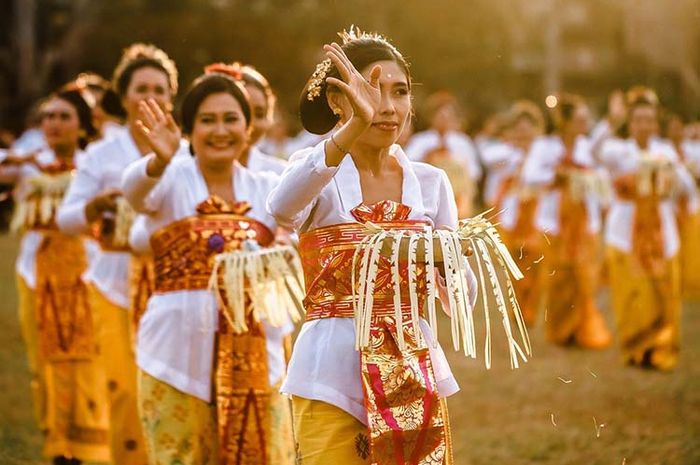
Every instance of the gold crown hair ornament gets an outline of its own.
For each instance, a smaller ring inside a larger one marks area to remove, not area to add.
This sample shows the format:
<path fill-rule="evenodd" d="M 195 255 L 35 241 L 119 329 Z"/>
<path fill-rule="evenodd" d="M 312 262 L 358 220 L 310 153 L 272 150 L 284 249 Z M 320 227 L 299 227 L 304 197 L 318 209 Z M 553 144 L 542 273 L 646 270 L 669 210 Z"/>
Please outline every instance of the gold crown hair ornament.
<path fill-rule="evenodd" d="M 204 69 L 205 74 L 217 73 L 226 75 L 232 78 L 236 81 L 242 81 L 243 75 L 240 63 L 236 62 L 232 64 L 218 63 L 207 65 Z"/>
<path fill-rule="evenodd" d="M 152 44 L 136 43 L 125 49 L 119 63 L 114 71 L 113 85 L 116 90 L 116 82 L 127 67 L 134 61 L 141 59 L 147 59 L 155 61 L 165 70 L 168 77 L 169 84 L 173 94 L 176 94 L 178 89 L 178 72 L 174 61 L 164 51 Z"/>
<path fill-rule="evenodd" d="M 352 24 L 348 30 L 343 30 L 337 34 L 341 40 L 343 45 L 356 41 L 366 40 L 377 41 L 384 44 L 397 54 L 401 55 L 395 47 L 389 42 L 387 38 L 378 33 L 372 33 L 363 31 L 358 27 Z M 326 78 L 332 67 L 332 61 L 327 58 L 317 65 L 315 70 L 311 77 L 307 92 L 307 100 L 312 101 L 321 95 L 321 90 Z"/>

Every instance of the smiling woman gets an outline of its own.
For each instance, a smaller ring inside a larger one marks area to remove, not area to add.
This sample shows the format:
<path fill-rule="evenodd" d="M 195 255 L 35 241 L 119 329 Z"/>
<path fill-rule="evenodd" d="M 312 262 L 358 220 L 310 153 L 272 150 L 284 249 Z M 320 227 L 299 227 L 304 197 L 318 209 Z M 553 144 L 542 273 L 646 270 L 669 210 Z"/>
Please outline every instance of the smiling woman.
<path fill-rule="evenodd" d="M 247 312 L 250 331 L 236 334 L 229 320 L 220 315 L 218 302 L 207 287 L 216 254 L 251 247 L 264 247 L 273 243 L 277 223 L 265 210 L 265 200 L 278 178 L 275 174 L 251 172 L 237 162 L 248 142 L 251 120 L 251 112 L 245 89 L 225 67 L 196 78 L 185 96 L 182 107 L 183 131 L 189 139 L 192 157 L 176 156 L 180 142 L 180 131 L 172 117 L 153 100 L 142 102 L 137 125 L 154 152 L 130 166 L 125 174 L 123 188 L 128 201 L 146 217 L 143 227 L 150 239 L 154 262 L 155 290 L 140 324 L 137 348 L 137 362 L 140 369 L 140 402 L 143 422 L 151 463 L 218 464 L 240 464 L 240 457 L 249 457 L 252 463 L 267 463 L 275 433 L 271 427 L 271 382 L 266 335 L 279 330 L 257 321 Z M 187 416 L 177 415 L 178 411 L 187 411 Z"/>

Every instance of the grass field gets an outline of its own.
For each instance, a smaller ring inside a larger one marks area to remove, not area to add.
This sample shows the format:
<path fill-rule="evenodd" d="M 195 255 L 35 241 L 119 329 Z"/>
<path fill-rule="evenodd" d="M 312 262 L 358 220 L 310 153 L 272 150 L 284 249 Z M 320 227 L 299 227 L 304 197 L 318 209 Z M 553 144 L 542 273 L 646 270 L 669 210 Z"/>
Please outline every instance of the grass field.
<path fill-rule="evenodd" d="M 532 331 L 534 358 L 519 370 L 510 371 L 502 344 L 494 343 L 494 367 L 486 372 L 482 361 L 466 360 L 458 354 L 448 354 L 463 390 L 449 400 L 457 465 L 529 465 L 700 465 L 700 304 L 686 304 L 683 320 L 683 347 L 681 361 L 676 371 L 670 374 L 639 370 L 621 366 L 616 348 L 598 352 L 560 349 L 544 343 L 541 326 Z M 13 264 L 17 243 L 14 238 L 0 237 L 0 393 L 0 465 L 40 464 L 41 436 L 33 421 L 27 368 L 17 320 Z M 443 328 L 442 337 L 446 343 L 447 330 Z"/>

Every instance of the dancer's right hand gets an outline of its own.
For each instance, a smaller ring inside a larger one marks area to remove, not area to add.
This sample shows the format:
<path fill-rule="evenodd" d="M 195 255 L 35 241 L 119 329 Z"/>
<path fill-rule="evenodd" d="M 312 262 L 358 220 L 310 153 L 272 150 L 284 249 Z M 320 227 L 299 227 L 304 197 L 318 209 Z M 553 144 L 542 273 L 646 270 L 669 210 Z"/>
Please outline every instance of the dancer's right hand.
<path fill-rule="evenodd" d="M 153 98 L 139 103 L 140 118 L 135 122 L 141 132 L 147 138 L 148 142 L 156 156 L 149 165 L 149 174 L 154 175 L 160 174 L 167 166 L 176 153 L 179 148 L 181 139 L 181 132 L 170 113 L 165 113 Z"/>
<path fill-rule="evenodd" d="M 117 208 L 117 199 L 122 193 L 117 189 L 110 189 L 98 195 L 88 202 L 85 206 L 85 215 L 89 223 L 90 222 L 94 222 L 105 212 L 116 212 Z"/>

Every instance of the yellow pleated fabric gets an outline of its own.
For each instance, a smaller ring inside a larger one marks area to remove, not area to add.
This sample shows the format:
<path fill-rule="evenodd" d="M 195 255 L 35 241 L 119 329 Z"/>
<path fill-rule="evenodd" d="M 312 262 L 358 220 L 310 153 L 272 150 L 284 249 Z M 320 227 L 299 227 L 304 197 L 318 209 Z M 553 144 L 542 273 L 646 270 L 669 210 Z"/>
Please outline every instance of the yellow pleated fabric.
<path fill-rule="evenodd" d="M 35 419 L 43 432 L 46 428 L 46 392 L 44 366 L 40 356 L 38 325 L 36 314 L 36 296 L 34 290 L 29 287 L 21 276 L 17 273 L 16 280 L 18 295 L 18 314 L 22 336 L 26 347 L 29 369 L 31 378 L 30 383 Z"/>
<path fill-rule="evenodd" d="M 312 465 L 340 464 L 347 465 L 366 465 L 370 463 L 369 459 L 370 455 L 369 449 L 370 445 L 368 428 L 353 416 L 341 409 L 329 403 L 293 396 L 292 400 L 294 429 L 294 436 L 296 444 L 297 464 Z M 450 432 L 446 400 L 441 397 L 442 410 L 445 414 L 445 421 L 448 425 L 447 448 L 447 452 L 444 459 L 440 465 L 454 465 L 452 440 Z M 382 463 L 376 465 L 395 465 Z"/>
<path fill-rule="evenodd" d="M 542 303 L 542 298 L 544 294 L 546 263 L 549 258 L 549 253 L 546 249 L 547 243 L 544 235 L 534 228 L 534 216 L 537 204 L 536 199 L 521 200 L 517 224 L 513 230 L 499 229 L 499 233 L 512 256 L 515 260 L 524 275 L 523 279 L 513 282 L 515 292 L 519 302 L 525 323 L 529 326 L 535 325 Z"/>
<path fill-rule="evenodd" d="M 677 363 L 679 347 L 679 328 L 681 309 L 680 265 L 678 256 L 663 261 L 663 269 L 655 276 L 645 271 L 633 255 L 608 246 L 607 255 L 609 268 L 612 303 L 616 315 L 618 336 L 623 357 L 627 363 L 666 370 L 672 369 Z"/>
<path fill-rule="evenodd" d="M 293 465 L 295 462 L 295 453 L 292 423 L 291 404 L 289 398 L 278 391 L 282 383 L 281 380 L 277 385 L 272 387 L 270 395 L 270 414 L 269 416 L 271 424 L 270 431 L 270 437 L 268 443 L 268 455 L 270 464 L 281 465 Z"/>
<path fill-rule="evenodd" d="M 138 413 L 137 388 L 137 373 L 131 339 L 130 314 L 127 310 L 115 305 L 104 297 L 96 287 L 89 286 L 89 300 L 93 315 L 101 359 L 106 375 L 106 384 L 109 398 L 110 412 L 111 448 L 115 463 L 122 465 L 144 465 L 148 463 L 144 443 L 143 435 Z"/>
<path fill-rule="evenodd" d="M 139 409 L 145 435 L 150 465 L 215 465 L 218 461 L 216 410 L 214 405 L 180 391 L 140 370 L 139 371 Z"/>
<path fill-rule="evenodd" d="M 693 299 L 700 299 L 700 213 L 692 215 L 682 216 L 679 222 L 681 238 L 681 260 L 682 286 L 683 296 Z"/>
<path fill-rule="evenodd" d="M 610 344 L 612 337 L 598 308 L 595 301 L 600 273 L 601 252 L 599 247 L 600 243 L 598 236 L 588 235 L 586 240 L 572 247 L 557 236 L 552 236 L 547 261 L 545 311 L 545 329 L 549 341 L 561 345 L 574 344 L 584 348 L 598 349 L 606 347 Z"/>
<path fill-rule="evenodd" d="M 294 431 L 297 453 L 297 462 L 306 465 L 325 465 L 332 464 L 355 465 L 369 465 L 369 432 L 367 427 L 350 414 L 335 406 L 321 401 L 311 400 L 296 396 L 292 398 L 294 425 Z"/>
<path fill-rule="evenodd" d="M 46 413 L 44 423 L 47 427 L 43 455 L 48 458 L 59 456 L 79 459 L 85 462 L 111 462 L 109 442 L 109 410 L 107 396 L 104 386 L 104 373 L 98 360 L 76 360 L 49 362 L 44 365 L 44 378 L 46 390 Z"/>

